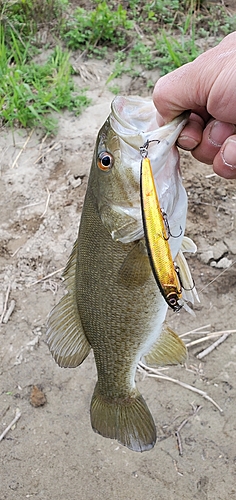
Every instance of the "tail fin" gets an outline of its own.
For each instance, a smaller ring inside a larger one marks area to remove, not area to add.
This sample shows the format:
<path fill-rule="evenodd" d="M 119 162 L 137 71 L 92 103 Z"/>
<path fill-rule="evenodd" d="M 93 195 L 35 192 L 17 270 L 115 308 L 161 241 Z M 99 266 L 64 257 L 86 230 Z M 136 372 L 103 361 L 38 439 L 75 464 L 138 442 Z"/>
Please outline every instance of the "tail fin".
<path fill-rule="evenodd" d="M 156 439 L 156 427 L 152 416 L 142 396 L 137 390 L 128 397 L 124 399 L 120 398 L 115 399 L 107 398 L 100 394 L 98 389 L 98 385 L 96 385 L 90 406 L 91 423 L 93 430 L 105 437 L 118 440 L 118 442 L 134 451 L 141 452 L 149 450 L 155 445 Z"/>

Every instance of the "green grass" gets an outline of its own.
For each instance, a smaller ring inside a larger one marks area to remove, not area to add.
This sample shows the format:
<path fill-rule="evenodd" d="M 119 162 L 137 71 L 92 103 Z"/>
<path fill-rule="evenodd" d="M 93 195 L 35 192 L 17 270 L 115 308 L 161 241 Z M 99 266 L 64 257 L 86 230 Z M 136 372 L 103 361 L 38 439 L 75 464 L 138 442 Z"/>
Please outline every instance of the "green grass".
<path fill-rule="evenodd" d="M 64 25 L 62 32 L 62 36 L 70 49 L 75 50 L 79 48 L 92 52 L 98 45 L 101 46 L 107 45 L 118 48 L 124 47 L 127 41 L 129 32 L 133 27 L 133 22 L 127 18 L 127 13 L 120 3 L 116 9 L 111 9 L 107 1 L 103 1 L 97 5 L 95 9 L 88 11 L 83 8 L 77 8 L 71 17 Z"/>
<path fill-rule="evenodd" d="M 19 48 L 18 41 L 12 32 L 12 49 L 10 55 L 6 48 L 3 30 L 1 28 L 0 33 L 0 115 L 2 124 L 7 126 L 40 127 L 49 133 L 56 133 L 56 119 L 51 117 L 50 112 L 54 111 L 58 112 L 63 109 L 68 109 L 78 115 L 90 102 L 86 96 L 82 93 L 75 92 L 75 87 L 72 78 L 72 68 L 69 61 L 69 53 L 58 47 L 55 48 L 52 55 L 45 64 L 40 65 L 32 61 L 27 62 L 27 55 L 28 49 L 27 45 L 24 52 Z"/>
<path fill-rule="evenodd" d="M 23 39 L 28 38 L 35 34 L 37 30 L 45 26 L 50 27 L 58 34 L 68 5 L 68 0 L 0 0 L 0 19 L 5 31 L 6 37 L 6 43 L 11 31 L 15 31 L 16 34 Z"/>
<path fill-rule="evenodd" d="M 114 94 L 119 91 L 114 79 L 125 73 L 138 78 L 141 71 L 158 69 L 164 74 L 192 60 L 208 47 L 208 39 L 213 46 L 223 37 L 236 29 L 236 16 L 231 16 L 220 1 L 214 4 L 197 0 L 131 0 L 120 3 L 114 1 L 87 0 L 87 8 L 73 8 L 68 0 L 0 0 L 0 122 L 7 126 L 40 127 L 51 133 L 56 131 L 56 113 L 64 109 L 68 109 L 78 115 L 89 102 L 84 92 L 77 92 L 74 85 L 69 51 L 76 51 L 83 57 L 96 57 L 109 62 L 114 61 L 112 73 L 107 80 L 107 84 L 113 83 L 112 87 Z M 52 56 L 43 64 L 36 64 L 37 55 L 47 47 L 52 49 Z M 48 35 L 46 47 L 43 38 L 45 31 Z M 152 81 L 148 76 L 147 83 L 148 88 L 152 86 Z"/>

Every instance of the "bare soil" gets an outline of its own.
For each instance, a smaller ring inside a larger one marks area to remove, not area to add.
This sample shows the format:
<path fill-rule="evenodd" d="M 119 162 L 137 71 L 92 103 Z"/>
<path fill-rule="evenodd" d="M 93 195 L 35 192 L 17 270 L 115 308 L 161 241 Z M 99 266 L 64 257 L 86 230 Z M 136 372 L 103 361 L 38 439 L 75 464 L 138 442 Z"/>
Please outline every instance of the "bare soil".
<path fill-rule="evenodd" d="M 158 441 L 154 449 L 142 454 L 132 452 L 114 441 L 103 438 L 92 431 L 89 416 L 90 400 L 96 380 L 96 370 L 92 354 L 76 370 L 60 369 L 54 362 L 45 343 L 45 324 L 48 313 L 64 292 L 59 270 L 65 265 L 76 236 L 97 132 L 107 116 L 113 96 L 104 85 L 110 69 L 101 62 L 94 61 L 84 65 L 82 73 L 89 85 L 92 104 L 78 119 L 68 112 L 61 115 L 57 134 L 53 140 L 34 132 L 23 150 L 29 132 L 2 130 L 0 134 L 1 200 L 0 284 L 3 302 L 9 290 L 8 306 L 13 299 L 16 306 L 7 323 L 2 323 L 0 331 L 0 434 L 12 420 L 19 408 L 21 417 L 0 443 L 0 500 L 35 498 L 43 500 L 92 500 L 96 499 L 153 500 L 227 500 L 236 498 L 236 394 L 235 371 L 236 339 L 233 333 L 220 346 L 201 361 L 195 356 L 211 342 L 189 348 L 189 358 L 185 367 L 168 368 L 167 374 L 206 392 L 221 406 L 223 413 L 198 394 L 170 382 L 147 377 L 137 372 L 137 383 L 151 410 L 157 426 Z M 206 331 L 235 329 L 236 266 L 232 265 L 216 280 L 223 267 L 236 259 L 235 217 L 236 211 L 236 183 L 213 176 L 211 167 L 198 163 L 188 153 L 182 153 L 181 160 L 184 181 L 189 197 L 188 221 L 186 234 L 193 238 L 199 249 L 196 256 L 189 261 L 201 301 L 195 308 L 195 318 L 182 310 L 178 313 L 168 312 L 168 322 L 179 334 L 207 325 Z M 135 84 L 127 76 L 120 80 L 121 93 L 147 95 L 141 78 Z M 185 419 L 189 419 L 181 431 L 182 456 L 177 442 L 176 431 Z M 85 80 L 76 76 L 77 84 L 84 88 Z M 43 392 L 45 399 L 34 386 Z M 199 404 L 202 408 L 194 414 Z M 56 271 L 51 277 L 43 278 Z"/>

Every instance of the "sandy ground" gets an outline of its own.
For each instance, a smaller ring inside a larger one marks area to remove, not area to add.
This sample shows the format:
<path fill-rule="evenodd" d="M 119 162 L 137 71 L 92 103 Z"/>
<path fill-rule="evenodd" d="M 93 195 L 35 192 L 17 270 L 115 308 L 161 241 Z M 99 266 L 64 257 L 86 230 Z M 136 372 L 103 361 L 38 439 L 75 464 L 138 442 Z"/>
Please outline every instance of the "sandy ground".
<path fill-rule="evenodd" d="M 46 279 L 44 277 L 61 269 L 65 264 L 76 236 L 97 131 L 107 116 L 113 95 L 104 86 L 109 69 L 95 62 L 96 69 L 89 82 L 89 94 L 93 100 L 92 105 L 77 119 L 67 112 L 60 117 L 58 135 L 52 140 L 33 133 L 25 148 L 21 151 L 29 133 L 22 130 L 11 132 L 4 129 L 0 134 L 0 154 L 1 176 L 0 192 L 1 208 L 0 284 L 3 303 L 9 291 L 8 306 L 14 299 L 15 308 L 8 322 L 0 325 L 0 435 L 13 419 L 17 411 L 21 411 L 21 418 L 0 443 L 0 500 L 35 498 L 43 500 L 92 500 L 96 499 L 155 500 L 194 499 L 223 500 L 236 498 L 236 399 L 235 366 L 236 342 L 234 332 L 220 346 L 201 361 L 195 356 L 214 340 L 190 348 L 186 367 L 169 368 L 166 374 L 205 392 L 219 404 L 222 412 L 200 395 L 170 382 L 137 375 L 137 383 L 151 410 L 157 426 L 158 441 L 154 449 L 142 454 L 135 453 L 112 441 L 95 434 L 90 427 L 89 406 L 96 378 L 96 372 L 92 354 L 77 370 L 60 369 L 53 360 L 45 343 L 45 325 L 47 314 L 64 292 L 59 271 Z M 184 153 L 181 161 L 184 181 L 189 197 L 187 233 L 199 246 L 198 254 L 190 259 L 190 264 L 202 303 L 195 307 L 195 319 L 184 311 L 168 314 L 168 322 L 179 334 L 201 327 L 205 332 L 235 329 L 236 267 L 232 266 L 210 285 L 228 263 L 236 260 L 235 218 L 236 204 L 236 184 L 211 175 L 211 167 L 192 161 L 189 155 Z M 47 397 L 44 406 L 34 407 L 30 396 L 33 386 L 40 388 Z M 137 89 L 127 77 L 120 84 L 122 93 L 144 94 L 141 83 Z M 182 456 L 177 441 L 176 430 L 188 418 L 180 432 Z M 77 84 L 84 86 L 84 81 L 77 76 Z M 187 335 L 188 342 L 198 336 Z"/>

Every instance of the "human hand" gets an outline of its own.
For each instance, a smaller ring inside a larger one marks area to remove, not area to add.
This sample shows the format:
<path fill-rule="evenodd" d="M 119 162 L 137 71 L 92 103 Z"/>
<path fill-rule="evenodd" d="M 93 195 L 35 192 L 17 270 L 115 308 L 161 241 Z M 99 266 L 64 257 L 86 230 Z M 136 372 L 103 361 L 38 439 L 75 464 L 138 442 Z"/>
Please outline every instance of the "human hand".
<path fill-rule="evenodd" d="M 223 39 L 219 45 L 207 51 L 198 57 L 194 61 L 183 66 L 159 79 L 156 84 L 153 95 L 154 104 L 165 122 L 168 122 L 185 110 L 192 110 L 189 121 L 178 138 L 178 145 L 184 149 L 190 150 L 195 158 L 203 163 L 212 164 L 215 172 L 219 175 L 226 178 L 236 178 L 236 31 Z"/>

